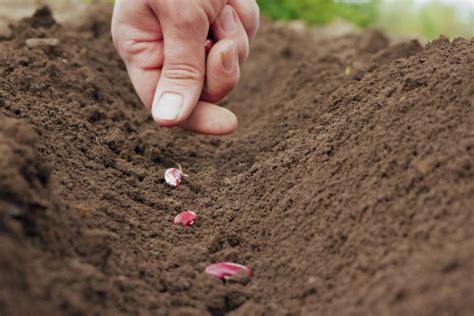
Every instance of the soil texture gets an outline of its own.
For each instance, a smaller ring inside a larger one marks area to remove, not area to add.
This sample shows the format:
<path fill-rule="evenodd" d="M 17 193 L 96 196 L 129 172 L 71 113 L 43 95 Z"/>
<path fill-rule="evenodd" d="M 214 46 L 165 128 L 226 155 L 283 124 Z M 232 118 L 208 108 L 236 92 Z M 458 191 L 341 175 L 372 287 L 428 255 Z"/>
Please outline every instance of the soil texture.
<path fill-rule="evenodd" d="M 416 40 L 393 45 L 377 30 L 311 42 L 306 35 L 264 22 L 237 89 L 221 104 L 237 113 L 241 124 L 238 133 L 221 138 L 201 136 L 174 129 L 158 129 L 131 87 L 124 65 L 116 54 L 109 34 L 110 8 L 95 9 L 77 28 L 58 24 L 46 8 L 16 24 L 11 36 L 0 41 L 0 315 L 6 315 L 472 315 L 474 308 L 474 103 L 474 40 L 440 38 L 422 47 Z M 218 261 L 231 261 L 252 267 L 254 276 L 250 282 L 241 276 L 225 283 L 204 273 L 205 266 Z M 180 163 L 189 177 L 179 189 L 168 188 L 163 179 L 164 170 Z M 174 216 L 186 208 L 195 211 L 200 219 L 189 229 L 171 224 Z"/>

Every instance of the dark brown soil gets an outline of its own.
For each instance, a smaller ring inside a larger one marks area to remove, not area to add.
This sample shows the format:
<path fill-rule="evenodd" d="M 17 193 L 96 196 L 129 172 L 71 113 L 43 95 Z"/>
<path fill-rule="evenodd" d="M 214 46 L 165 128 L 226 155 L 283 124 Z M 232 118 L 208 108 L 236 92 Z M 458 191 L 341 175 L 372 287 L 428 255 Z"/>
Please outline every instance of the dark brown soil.
<path fill-rule="evenodd" d="M 474 238 L 473 234 L 474 176 L 474 40 L 440 38 L 422 48 L 416 41 L 390 46 L 384 35 L 376 31 L 318 42 L 264 22 L 239 87 L 223 104 L 236 112 L 240 120 L 240 132 L 224 138 L 198 136 L 178 130 L 158 129 L 132 89 L 123 66 L 112 46 L 108 28 L 110 15 L 99 10 L 77 29 L 56 24 L 45 11 L 18 24 L 11 38 L 0 41 L 0 315 L 117 315 L 121 314 L 182 315 L 472 315 L 474 309 Z M 224 260 L 245 264 L 255 270 L 252 282 L 224 282 L 202 273 L 207 264 Z M 191 177 L 175 191 L 163 183 L 163 170 L 180 163 Z M 189 230 L 171 225 L 172 217 L 187 207 L 197 212 L 201 219 Z M 57 46 L 26 47 L 26 38 L 49 37 L 60 39 Z"/>

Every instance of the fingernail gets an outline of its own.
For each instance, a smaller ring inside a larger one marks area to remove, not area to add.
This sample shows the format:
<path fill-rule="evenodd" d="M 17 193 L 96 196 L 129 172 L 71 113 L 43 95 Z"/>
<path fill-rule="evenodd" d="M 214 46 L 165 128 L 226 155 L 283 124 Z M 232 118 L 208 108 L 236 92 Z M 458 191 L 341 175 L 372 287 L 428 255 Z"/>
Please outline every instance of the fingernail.
<path fill-rule="evenodd" d="M 232 8 L 227 6 L 224 10 L 223 15 L 220 20 L 220 23 L 222 28 L 225 33 L 230 33 L 234 31 L 237 28 L 236 17 Z"/>
<path fill-rule="evenodd" d="M 161 97 L 158 102 L 153 105 L 152 111 L 152 115 L 155 120 L 176 120 L 179 116 L 184 100 L 182 96 L 178 94 L 172 93 L 164 93 Z"/>
<path fill-rule="evenodd" d="M 237 57 L 237 50 L 235 45 L 234 44 L 230 44 L 221 54 L 221 58 L 223 66 L 226 71 L 230 71 L 234 69 L 236 63 Z"/>

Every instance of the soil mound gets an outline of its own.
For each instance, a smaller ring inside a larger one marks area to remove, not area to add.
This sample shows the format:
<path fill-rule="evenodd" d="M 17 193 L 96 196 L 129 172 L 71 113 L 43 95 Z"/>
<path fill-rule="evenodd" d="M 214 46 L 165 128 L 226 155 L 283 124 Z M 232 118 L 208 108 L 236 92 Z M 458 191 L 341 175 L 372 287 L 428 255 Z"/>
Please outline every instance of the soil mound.
<path fill-rule="evenodd" d="M 110 9 L 98 10 L 77 28 L 59 26 L 46 8 L 17 25 L 10 38 L 0 42 L 0 281 L 0 311 L 1 315 L 54 314 L 263 315 L 356 315 L 363 314 L 470 315 L 474 307 L 474 246 L 472 206 L 474 202 L 474 40 L 458 38 L 452 41 L 442 37 L 422 48 L 416 41 L 391 46 L 383 34 L 375 31 L 313 42 L 305 36 L 268 23 L 263 24 L 237 90 L 222 103 L 239 115 L 240 132 L 223 138 L 199 136 L 176 130 L 158 130 L 132 89 L 124 67 L 113 48 L 107 26 Z M 231 261 L 251 266 L 255 274 L 251 282 L 222 282 L 203 273 L 205 266 L 218 261 Z M 174 190 L 164 184 L 163 171 L 179 162 L 190 176 L 182 187 Z M 170 225 L 174 216 L 187 207 L 201 217 L 190 229 Z"/>

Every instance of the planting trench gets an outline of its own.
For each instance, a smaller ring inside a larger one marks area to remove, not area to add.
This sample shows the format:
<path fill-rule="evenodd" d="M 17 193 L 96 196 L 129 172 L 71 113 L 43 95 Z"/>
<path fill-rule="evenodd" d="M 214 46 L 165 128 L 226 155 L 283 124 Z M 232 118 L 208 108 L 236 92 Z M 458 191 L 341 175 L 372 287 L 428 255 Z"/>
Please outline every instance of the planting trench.
<path fill-rule="evenodd" d="M 371 31 L 316 42 L 276 24 L 264 23 L 245 67 L 239 87 L 222 104 L 237 113 L 241 124 L 238 133 L 221 138 L 198 136 L 179 130 L 158 129 L 134 92 L 123 65 L 112 46 L 109 31 L 110 11 L 98 10 L 73 28 L 58 25 L 45 9 L 16 25 L 11 38 L 0 40 L 0 315 L 108 314 L 199 315 L 360 315 L 364 314 L 471 315 L 474 308 L 474 240 L 473 236 L 474 174 L 474 39 L 438 39 L 422 47 L 416 40 L 392 45 L 382 33 Z M 203 272 L 207 265 L 220 261 L 230 261 L 251 266 L 254 276 L 250 282 L 241 276 L 225 283 Z M 169 188 L 162 178 L 165 170 L 180 164 L 189 176 L 178 189 Z M 173 218 L 186 208 L 195 211 L 200 219 L 190 228 L 172 225 Z M 28 38 L 58 38 L 58 43 L 37 46 L 24 44 Z"/>

